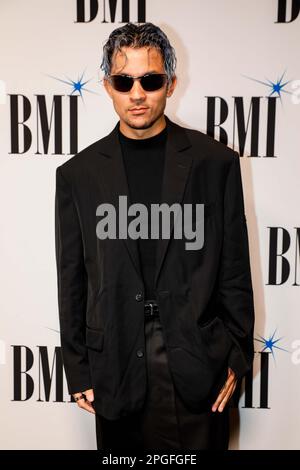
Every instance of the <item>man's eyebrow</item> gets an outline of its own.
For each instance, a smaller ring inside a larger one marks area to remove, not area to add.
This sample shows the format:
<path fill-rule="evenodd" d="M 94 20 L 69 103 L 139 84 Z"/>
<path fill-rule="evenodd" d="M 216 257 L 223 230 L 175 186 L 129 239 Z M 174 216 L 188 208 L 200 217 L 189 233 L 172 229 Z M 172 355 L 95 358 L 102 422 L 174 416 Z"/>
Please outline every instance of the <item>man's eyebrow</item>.
<path fill-rule="evenodd" d="M 164 73 L 156 70 L 152 70 L 147 72 L 146 73 L 146 74 L 155 73 Z"/>

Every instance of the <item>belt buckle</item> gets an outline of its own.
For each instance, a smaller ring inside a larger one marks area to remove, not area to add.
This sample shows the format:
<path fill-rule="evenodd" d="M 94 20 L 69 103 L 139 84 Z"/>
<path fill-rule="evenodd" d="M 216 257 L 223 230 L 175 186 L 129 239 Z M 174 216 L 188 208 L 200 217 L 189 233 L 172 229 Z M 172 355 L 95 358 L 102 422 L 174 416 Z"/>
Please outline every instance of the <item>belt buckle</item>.
<path fill-rule="evenodd" d="M 154 304 L 153 302 L 149 302 L 148 304 L 150 307 L 150 316 L 154 316 Z"/>
<path fill-rule="evenodd" d="M 148 307 L 150 307 L 150 313 L 146 313 L 146 316 L 154 317 L 155 315 L 154 316 L 155 311 L 154 313 L 155 302 L 149 301 L 151 302 L 146 302 L 145 306 Z"/>

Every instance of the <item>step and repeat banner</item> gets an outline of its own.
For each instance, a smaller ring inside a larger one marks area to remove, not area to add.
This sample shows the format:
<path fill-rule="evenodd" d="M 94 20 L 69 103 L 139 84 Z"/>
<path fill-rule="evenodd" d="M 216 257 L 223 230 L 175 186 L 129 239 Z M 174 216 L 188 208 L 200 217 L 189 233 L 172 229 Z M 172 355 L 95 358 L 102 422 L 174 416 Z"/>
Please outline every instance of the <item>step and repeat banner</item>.
<path fill-rule="evenodd" d="M 0 165 L 1 243 L 0 414 L 1 418 L 0 449 L 96 449 L 94 416 L 79 409 L 68 394 L 60 353 L 54 225 L 55 172 L 57 167 L 81 150 L 110 132 L 119 119 L 103 86 L 100 67 L 103 46 L 112 30 L 130 21 L 136 23 L 153 22 L 165 32 L 176 51 L 178 85 L 168 102 L 165 114 L 180 125 L 207 133 L 240 153 L 255 302 L 255 357 L 252 370 L 243 380 L 240 394 L 232 404 L 230 449 L 300 449 L 300 318 L 299 314 L 300 262 L 300 1 L 282 0 L 167 0 L 163 2 L 158 0 L 0 0 Z"/>

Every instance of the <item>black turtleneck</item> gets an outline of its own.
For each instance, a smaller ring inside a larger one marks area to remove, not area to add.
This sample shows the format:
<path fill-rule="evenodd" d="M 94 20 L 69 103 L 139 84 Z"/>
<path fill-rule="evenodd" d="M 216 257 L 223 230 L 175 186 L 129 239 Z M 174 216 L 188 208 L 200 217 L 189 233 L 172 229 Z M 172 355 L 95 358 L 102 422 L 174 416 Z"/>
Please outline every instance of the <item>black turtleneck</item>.
<path fill-rule="evenodd" d="M 162 131 L 154 136 L 144 139 L 134 139 L 126 136 L 119 130 L 119 136 L 127 178 L 130 198 L 130 203 L 142 203 L 148 208 L 148 239 L 137 238 L 140 258 L 140 262 L 145 286 L 145 299 L 155 299 L 154 284 L 157 239 L 151 239 L 150 222 L 151 224 L 150 207 L 150 203 L 160 203 L 163 177 L 165 153 L 165 146 L 167 138 L 167 125 Z M 136 217 L 128 218 L 129 221 Z"/>

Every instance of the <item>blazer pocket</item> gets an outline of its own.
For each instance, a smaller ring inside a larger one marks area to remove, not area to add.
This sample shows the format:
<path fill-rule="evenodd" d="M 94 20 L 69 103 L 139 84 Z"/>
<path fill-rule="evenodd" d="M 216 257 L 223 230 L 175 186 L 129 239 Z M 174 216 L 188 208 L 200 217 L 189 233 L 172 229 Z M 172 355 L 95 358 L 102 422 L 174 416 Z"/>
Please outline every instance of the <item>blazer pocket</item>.
<path fill-rule="evenodd" d="M 92 329 L 92 328 L 86 326 L 86 346 L 91 349 L 101 352 L 103 350 L 104 334 L 103 330 L 96 329 Z"/>
<path fill-rule="evenodd" d="M 222 319 L 218 315 L 209 320 L 202 324 L 198 324 L 198 330 L 200 338 L 204 339 L 204 341 L 212 347 L 216 346 L 222 350 L 227 351 L 230 346 L 232 346 L 233 342 L 231 337 Z M 213 345 L 212 340 L 214 343 Z"/>

